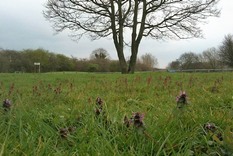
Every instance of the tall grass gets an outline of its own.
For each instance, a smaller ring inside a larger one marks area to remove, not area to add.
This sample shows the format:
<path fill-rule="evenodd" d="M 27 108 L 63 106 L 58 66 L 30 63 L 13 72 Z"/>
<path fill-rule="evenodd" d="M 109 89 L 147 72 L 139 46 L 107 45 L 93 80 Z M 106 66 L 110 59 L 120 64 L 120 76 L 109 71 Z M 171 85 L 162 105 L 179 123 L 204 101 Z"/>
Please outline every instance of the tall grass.
<path fill-rule="evenodd" d="M 175 73 L 137 73 L 133 75 L 109 74 L 71 73 L 47 73 L 43 74 L 0 74 L 0 100 L 10 99 L 12 104 L 11 110 L 6 111 L 2 108 L 0 111 L 0 155 L 127 155 L 228 155 L 232 155 L 233 151 L 233 89 L 233 73 Z M 133 112 L 138 112 L 146 114 L 143 121 L 144 130 L 132 125 L 128 127 L 124 124 L 124 116 L 130 118 Z M 176 98 L 180 93 L 180 91 L 186 91 L 188 103 L 182 109 L 177 108 Z M 96 116 L 96 98 L 99 97 L 103 100 L 103 112 Z M 212 123 L 217 127 L 214 132 L 205 129 L 205 123 Z M 223 141 L 218 135 L 222 135 Z"/>

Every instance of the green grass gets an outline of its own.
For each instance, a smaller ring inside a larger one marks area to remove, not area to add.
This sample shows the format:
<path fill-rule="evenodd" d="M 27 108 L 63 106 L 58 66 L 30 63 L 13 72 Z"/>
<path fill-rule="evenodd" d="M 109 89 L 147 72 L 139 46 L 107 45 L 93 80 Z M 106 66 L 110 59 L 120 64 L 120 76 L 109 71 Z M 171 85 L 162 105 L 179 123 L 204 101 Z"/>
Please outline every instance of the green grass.
<path fill-rule="evenodd" d="M 32 74 L 0 74 L 0 100 L 10 99 L 12 103 L 12 109 L 6 112 L 3 108 L 0 111 L 0 155 L 62 155 L 117 155 L 121 156 L 138 155 L 159 155 L 229 155 L 233 155 L 233 136 L 232 132 L 233 124 L 233 73 L 137 73 L 133 75 L 122 75 L 118 73 L 110 74 L 74 73 L 54 73 Z M 145 126 L 145 132 L 140 131 L 138 128 L 132 126 L 128 128 L 123 124 L 124 116 L 131 116 L 133 112 L 140 112 L 145 114 L 144 122 Z M 177 109 L 176 98 L 182 89 L 187 92 L 189 105 L 181 109 Z M 96 103 L 95 101 L 98 96 L 105 102 L 103 108 L 105 114 L 96 117 L 95 112 Z M 203 128 L 204 124 L 208 122 L 213 123 L 217 126 L 216 134 L 206 133 Z M 69 133 L 67 138 L 62 138 L 59 131 L 62 128 L 67 128 L 70 127 L 75 127 L 76 129 Z M 223 134 L 223 141 L 216 139 L 217 132 Z"/>

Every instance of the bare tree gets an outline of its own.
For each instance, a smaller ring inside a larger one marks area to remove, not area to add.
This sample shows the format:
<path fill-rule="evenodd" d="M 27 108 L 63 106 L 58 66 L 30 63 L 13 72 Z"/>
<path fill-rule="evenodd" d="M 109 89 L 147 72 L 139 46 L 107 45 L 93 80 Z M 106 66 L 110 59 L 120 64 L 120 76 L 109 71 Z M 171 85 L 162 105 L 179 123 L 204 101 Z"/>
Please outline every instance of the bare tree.
<path fill-rule="evenodd" d="M 158 63 L 157 58 L 150 53 L 147 53 L 141 56 L 142 63 L 146 65 L 149 69 L 153 69 L 154 67 L 158 65 Z"/>
<path fill-rule="evenodd" d="M 202 37 L 201 30 L 197 23 L 204 22 L 209 16 L 218 16 L 220 12 L 216 7 L 219 0 L 48 0 L 46 4 L 46 9 L 44 12 L 44 17 L 54 23 L 54 29 L 58 32 L 68 29 L 72 31 L 72 36 L 79 39 L 84 35 L 88 35 L 93 39 L 99 39 L 99 38 L 111 36 L 113 40 L 118 56 L 122 73 L 134 73 L 138 52 L 139 46 L 143 37 L 150 37 L 154 39 L 158 39 L 175 38 L 184 39 L 196 37 Z M 124 46 L 129 45 L 131 49 L 131 53 L 129 65 L 127 65 L 124 52 Z M 128 41 L 125 32 L 131 33 L 131 36 Z"/>
<path fill-rule="evenodd" d="M 228 34 L 224 39 L 221 46 L 219 47 L 220 51 L 220 54 L 219 52 L 221 59 L 221 61 L 226 65 L 230 67 L 233 67 L 233 35 Z"/>
<path fill-rule="evenodd" d="M 176 70 L 180 69 L 181 64 L 178 59 L 169 63 L 167 68 L 169 69 Z"/>
<path fill-rule="evenodd" d="M 204 51 L 202 54 L 203 59 L 203 63 L 207 63 L 207 67 L 213 69 L 219 68 L 220 66 L 220 58 L 219 53 L 217 49 L 213 47 L 214 48 L 210 48 Z"/>
<path fill-rule="evenodd" d="M 199 59 L 199 55 L 196 54 L 192 52 L 187 52 L 189 53 L 185 53 L 180 56 L 178 60 L 180 63 L 181 68 L 184 69 L 197 69 L 202 67 L 200 66 L 202 66 L 200 61 Z"/>

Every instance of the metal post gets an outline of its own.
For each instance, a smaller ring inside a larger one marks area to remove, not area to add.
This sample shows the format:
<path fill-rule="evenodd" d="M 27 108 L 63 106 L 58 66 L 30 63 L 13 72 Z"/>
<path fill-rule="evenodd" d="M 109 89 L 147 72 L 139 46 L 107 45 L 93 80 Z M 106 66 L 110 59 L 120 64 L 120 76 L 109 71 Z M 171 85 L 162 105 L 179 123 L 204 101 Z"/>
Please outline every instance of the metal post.
<path fill-rule="evenodd" d="M 38 62 L 34 62 L 34 65 L 37 66 L 38 66 L 38 73 L 40 73 L 40 63 Z"/>

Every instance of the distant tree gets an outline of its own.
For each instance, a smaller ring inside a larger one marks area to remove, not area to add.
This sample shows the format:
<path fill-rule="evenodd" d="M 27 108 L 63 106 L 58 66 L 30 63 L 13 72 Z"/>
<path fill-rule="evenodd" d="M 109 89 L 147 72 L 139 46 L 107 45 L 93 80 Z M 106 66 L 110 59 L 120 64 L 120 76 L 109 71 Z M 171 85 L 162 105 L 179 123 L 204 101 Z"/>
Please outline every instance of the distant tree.
<path fill-rule="evenodd" d="M 219 52 L 216 48 L 212 47 L 214 48 L 210 48 L 206 50 L 202 53 L 202 59 L 203 63 L 204 63 L 207 65 L 204 67 L 214 69 L 219 68 L 221 67 L 220 60 Z"/>
<path fill-rule="evenodd" d="M 109 66 L 110 56 L 108 52 L 103 48 L 100 48 L 96 49 L 91 53 L 90 58 L 90 63 L 93 64 L 97 64 L 98 66 L 95 71 L 104 72 L 108 72 L 109 70 Z"/>
<path fill-rule="evenodd" d="M 4 49 L 0 50 L 0 72 L 35 72 L 35 67 L 34 63 L 38 61 L 41 65 L 41 72 L 60 71 L 71 71 L 75 70 L 76 59 L 67 57 L 65 55 L 59 54 L 55 54 L 39 48 L 39 49 L 32 50 L 34 49 L 28 49 L 21 51 L 8 50 L 4 50 Z"/>
<path fill-rule="evenodd" d="M 54 29 L 59 32 L 68 29 L 72 31 L 72 36 L 78 39 L 85 35 L 89 35 L 93 39 L 97 39 L 111 36 L 117 52 L 122 73 L 134 73 L 137 57 L 139 50 L 139 46 L 143 38 L 150 37 L 156 40 L 166 38 L 175 38 L 184 39 L 202 36 L 201 29 L 198 24 L 205 21 L 208 17 L 212 16 L 214 17 L 219 15 L 219 11 L 216 6 L 220 0 L 142 0 L 48 0 L 46 6 L 46 11 L 44 11 L 44 16 L 52 22 L 54 23 Z M 125 45 L 130 45 L 131 56 L 128 65 L 125 57 Z"/>
<path fill-rule="evenodd" d="M 201 63 L 199 59 L 199 56 L 196 54 L 192 52 L 187 52 L 189 53 L 185 53 L 180 56 L 178 60 L 180 62 L 181 68 L 182 69 L 194 69 L 201 68 Z"/>
<path fill-rule="evenodd" d="M 3 51 L 0 51 L 0 72 L 9 72 L 10 70 L 11 56 L 7 54 L 5 50 L 1 50 Z"/>
<path fill-rule="evenodd" d="M 34 63 L 37 62 L 41 64 L 40 67 L 41 65 L 41 71 L 43 72 L 47 72 L 51 70 L 51 69 L 48 68 L 48 66 L 51 62 L 49 60 L 50 53 L 46 50 L 39 48 L 37 49 L 27 49 L 22 51 L 22 55 L 25 67 L 25 70 L 28 72 L 35 72 L 35 67 Z"/>
<path fill-rule="evenodd" d="M 107 52 L 108 51 L 103 48 L 99 48 L 97 49 L 96 49 L 91 53 L 90 58 L 92 60 L 97 59 L 95 60 L 100 60 L 109 59 L 109 53 Z"/>
<path fill-rule="evenodd" d="M 88 59 L 77 59 L 75 62 L 75 69 L 76 71 L 87 72 L 88 71 L 89 61 Z"/>
<path fill-rule="evenodd" d="M 219 52 L 220 57 L 222 62 L 226 65 L 230 67 L 233 67 L 233 35 L 229 34 L 227 35 L 226 35 L 223 41 L 221 46 L 219 48 L 220 51 Z"/>
<path fill-rule="evenodd" d="M 180 69 L 181 64 L 179 60 L 175 60 L 177 61 L 171 61 L 173 62 L 169 63 L 168 68 L 169 69 L 177 70 Z"/>
<path fill-rule="evenodd" d="M 117 60 L 111 60 L 109 63 L 109 71 L 112 72 L 120 72 L 121 71 L 119 61 Z"/>
<path fill-rule="evenodd" d="M 141 56 L 142 65 L 143 64 L 149 68 L 151 70 L 158 65 L 158 63 L 157 58 L 150 53 L 147 53 Z"/>
<path fill-rule="evenodd" d="M 66 55 L 61 54 L 57 54 L 56 56 L 58 67 L 57 71 L 73 71 L 75 67 L 75 65 L 71 60 L 71 58 L 64 56 Z"/>
<path fill-rule="evenodd" d="M 99 67 L 99 65 L 97 64 L 89 64 L 88 67 L 88 72 L 97 72 Z"/>

